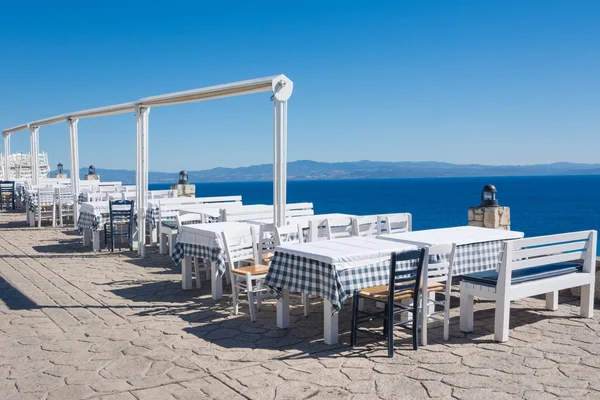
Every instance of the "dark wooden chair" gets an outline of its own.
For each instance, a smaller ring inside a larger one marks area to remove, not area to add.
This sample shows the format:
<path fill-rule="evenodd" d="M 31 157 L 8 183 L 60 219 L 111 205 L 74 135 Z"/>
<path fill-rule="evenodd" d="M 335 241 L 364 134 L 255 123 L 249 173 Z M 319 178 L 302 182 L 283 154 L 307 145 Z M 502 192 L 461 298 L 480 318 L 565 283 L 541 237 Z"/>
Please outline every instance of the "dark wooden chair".
<path fill-rule="evenodd" d="M 419 337 L 418 333 L 419 325 L 419 297 L 421 281 L 426 250 L 422 249 L 399 253 L 392 253 L 388 285 L 377 286 L 355 291 L 353 299 L 351 342 L 352 346 L 356 345 L 357 339 L 358 323 L 383 318 L 384 324 L 383 334 L 388 338 L 388 357 L 393 357 L 394 351 L 394 327 L 412 324 L 412 333 L 413 349 L 417 350 Z M 385 303 L 384 311 L 359 311 L 359 301 L 362 298 Z M 412 318 L 397 322 L 396 317 L 404 313 L 411 314 Z M 401 300 L 412 299 L 411 305 L 402 304 Z"/>
<path fill-rule="evenodd" d="M 1 210 L 5 204 L 7 209 L 9 208 L 9 205 L 12 205 L 12 209 L 15 210 L 16 206 L 15 181 L 0 181 L 0 208 Z"/>
<path fill-rule="evenodd" d="M 133 250 L 134 211 L 134 200 L 114 200 L 109 202 L 109 221 L 104 224 L 105 246 L 108 246 L 108 239 L 110 236 L 110 241 L 111 251 L 114 251 L 115 238 L 119 238 L 128 237 L 130 251 Z"/>

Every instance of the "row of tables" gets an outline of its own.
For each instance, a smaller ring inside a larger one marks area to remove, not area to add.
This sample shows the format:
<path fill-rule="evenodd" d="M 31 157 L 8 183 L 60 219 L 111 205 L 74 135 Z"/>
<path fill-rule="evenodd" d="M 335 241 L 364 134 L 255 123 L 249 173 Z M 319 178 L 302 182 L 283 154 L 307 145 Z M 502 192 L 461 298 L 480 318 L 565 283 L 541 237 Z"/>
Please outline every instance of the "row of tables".
<path fill-rule="evenodd" d="M 357 289 L 387 284 L 392 252 L 409 251 L 421 247 L 447 243 L 457 243 L 454 276 L 493 269 L 498 266 L 503 242 L 524 237 L 522 232 L 496 230 L 466 226 L 365 237 L 354 237 L 278 246 L 264 282 L 273 289 L 277 299 L 277 327 L 282 328 L 290 327 L 289 308 L 289 292 L 300 292 L 318 296 L 324 299 L 324 339 L 327 344 L 338 343 L 338 314 L 344 302 Z M 231 233 L 246 229 L 250 231 L 250 224 L 242 222 L 219 222 L 208 224 L 192 224 L 181 227 L 172 257 L 175 262 L 182 262 L 182 286 L 184 290 L 191 289 L 191 257 L 198 257 L 211 263 L 212 298 L 218 301 L 222 296 L 222 277 L 226 270 L 224 246 L 221 239 L 222 232 Z M 316 221 L 343 214 L 327 214 L 293 218 L 294 222 L 307 227 L 311 219 Z M 273 222 L 262 220 L 251 222 L 256 224 Z"/>

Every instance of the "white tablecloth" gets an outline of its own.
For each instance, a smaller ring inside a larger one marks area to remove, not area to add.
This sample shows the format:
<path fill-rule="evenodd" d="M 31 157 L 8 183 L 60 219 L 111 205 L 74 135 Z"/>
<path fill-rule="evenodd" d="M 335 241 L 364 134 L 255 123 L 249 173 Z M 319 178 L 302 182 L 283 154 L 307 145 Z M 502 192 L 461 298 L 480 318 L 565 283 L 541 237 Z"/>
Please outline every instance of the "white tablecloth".
<path fill-rule="evenodd" d="M 440 244 L 454 243 L 458 246 L 487 242 L 511 240 L 523 238 L 524 233 L 515 231 L 510 231 L 468 226 L 460 226 L 456 227 L 446 228 L 416 231 L 400 233 L 388 235 L 380 235 L 381 239 L 406 243 L 413 243 L 419 246 L 430 246 Z"/>

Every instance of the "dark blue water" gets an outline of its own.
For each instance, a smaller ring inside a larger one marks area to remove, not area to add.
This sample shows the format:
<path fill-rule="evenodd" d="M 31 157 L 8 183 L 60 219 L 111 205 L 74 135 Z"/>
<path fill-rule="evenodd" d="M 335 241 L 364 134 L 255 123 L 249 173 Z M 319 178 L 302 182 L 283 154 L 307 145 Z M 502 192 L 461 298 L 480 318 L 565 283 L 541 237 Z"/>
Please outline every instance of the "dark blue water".
<path fill-rule="evenodd" d="M 528 236 L 533 236 L 589 229 L 600 230 L 600 176 L 551 176 L 546 177 L 439 178 L 427 179 L 348 180 L 326 181 L 288 181 L 288 203 L 312 202 L 316 214 L 337 212 L 360 215 L 406 212 L 412 213 L 414 230 L 466 225 L 468 206 L 479 205 L 482 186 L 488 183 L 494 184 L 498 190 L 497 197 L 501 205 L 511 207 L 511 229 L 524 232 Z M 242 195 L 243 204 L 272 204 L 272 182 L 241 182 L 237 183 L 196 183 L 196 197 L 203 197 L 225 195 Z M 166 189 L 170 185 L 150 185 L 150 189 Z"/>

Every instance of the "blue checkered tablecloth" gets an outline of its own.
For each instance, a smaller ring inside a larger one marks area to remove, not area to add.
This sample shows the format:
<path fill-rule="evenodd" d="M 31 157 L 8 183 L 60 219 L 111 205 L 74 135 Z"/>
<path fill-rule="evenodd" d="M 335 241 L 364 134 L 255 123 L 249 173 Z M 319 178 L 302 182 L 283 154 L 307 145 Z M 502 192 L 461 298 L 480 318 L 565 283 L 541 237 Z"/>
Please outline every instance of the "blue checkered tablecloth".
<path fill-rule="evenodd" d="M 219 275 L 223 275 L 225 273 L 226 269 L 225 255 L 222 249 L 218 247 L 212 247 L 189 243 L 177 242 L 174 248 L 171 257 L 176 264 L 183 260 L 184 256 L 191 256 L 216 262 Z"/>
<path fill-rule="evenodd" d="M 105 222 L 109 222 L 109 214 L 105 214 L 101 213 L 92 214 L 87 212 L 80 212 L 78 220 L 78 230 L 86 229 L 90 229 L 96 231 L 103 227 Z"/>
<path fill-rule="evenodd" d="M 286 289 L 292 292 L 300 292 L 319 296 L 330 301 L 335 313 L 340 310 L 342 302 L 357 290 L 369 287 L 388 284 L 391 258 L 377 263 L 338 270 L 333 265 L 306 257 L 295 255 L 276 250 L 264 283 L 272 288 L 276 294 L 280 294 L 282 289 Z M 503 241 L 491 241 L 458 246 L 456 252 L 453 272 L 454 276 L 494 269 L 498 266 Z M 410 268 L 408 261 L 397 270 L 399 271 Z"/>

